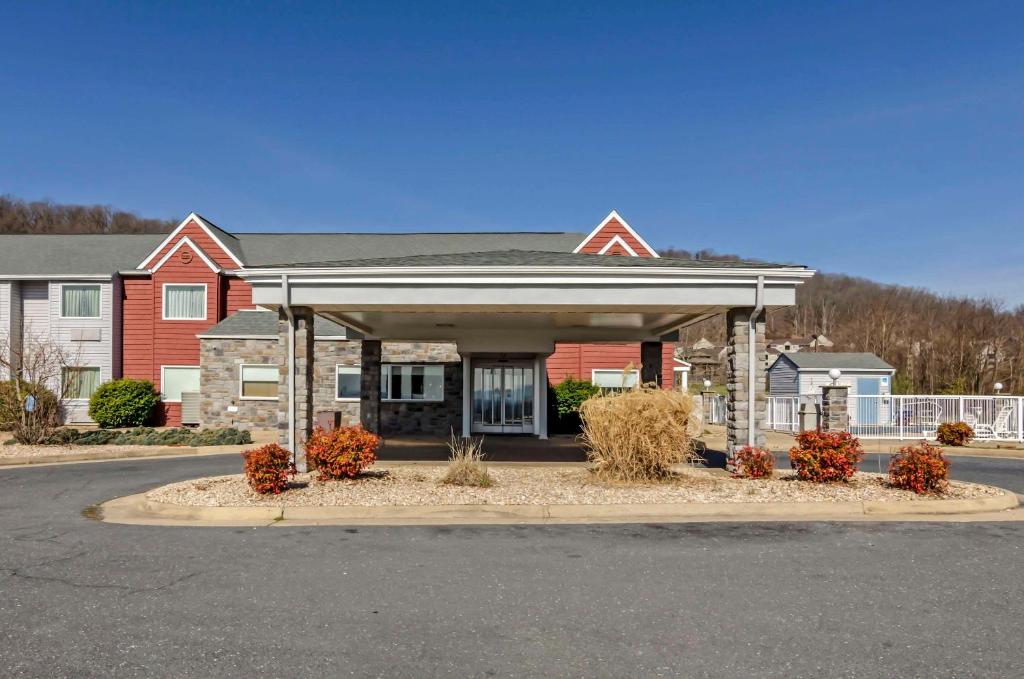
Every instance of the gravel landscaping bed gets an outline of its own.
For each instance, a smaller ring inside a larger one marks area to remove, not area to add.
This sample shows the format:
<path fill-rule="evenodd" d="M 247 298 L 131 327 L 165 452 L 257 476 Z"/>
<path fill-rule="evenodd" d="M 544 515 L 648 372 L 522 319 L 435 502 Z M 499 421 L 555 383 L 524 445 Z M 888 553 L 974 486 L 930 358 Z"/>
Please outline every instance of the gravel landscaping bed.
<path fill-rule="evenodd" d="M 489 488 L 458 487 L 440 484 L 445 465 L 416 466 L 376 469 L 352 481 L 318 482 L 312 474 L 298 474 L 291 489 L 280 495 L 261 496 L 252 491 L 241 474 L 197 479 L 171 484 L 150 491 L 146 496 L 149 500 L 189 506 L 389 506 L 442 505 L 519 505 L 705 503 L 827 502 L 872 500 L 891 501 L 929 499 L 911 492 L 888 487 L 882 475 L 859 473 L 847 484 L 817 484 L 799 481 L 789 472 L 769 480 L 748 480 L 717 477 L 703 470 L 691 470 L 665 482 L 647 485 L 612 485 L 599 482 L 584 468 L 488 467 L 496 485 Z M 963 482 L 951 482 L 949 492 L 937 499 L 984 497 L 1003 494 L 997 489 Z"/>

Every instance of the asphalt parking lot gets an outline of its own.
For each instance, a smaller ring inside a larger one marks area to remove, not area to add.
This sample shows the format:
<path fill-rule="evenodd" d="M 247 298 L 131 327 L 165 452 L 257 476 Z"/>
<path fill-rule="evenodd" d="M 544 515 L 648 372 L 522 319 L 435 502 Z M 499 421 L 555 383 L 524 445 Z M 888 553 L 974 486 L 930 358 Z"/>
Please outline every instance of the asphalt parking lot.
<path fill-rule="evenodd" d="M 921 677 L 1003 677 L 1024 675 L 1020 627 L 1024 614 L 1024 523 L 815 523 L 535 526 L 186 528 L 113 525 L 91 520 L 83 508 L 170 481 L 238 470 L 236 456 L 0 469 L 0 677 L 456 676 Z M 1024 490 L 1024 461 L 956 458 L 956 476 Z"/>

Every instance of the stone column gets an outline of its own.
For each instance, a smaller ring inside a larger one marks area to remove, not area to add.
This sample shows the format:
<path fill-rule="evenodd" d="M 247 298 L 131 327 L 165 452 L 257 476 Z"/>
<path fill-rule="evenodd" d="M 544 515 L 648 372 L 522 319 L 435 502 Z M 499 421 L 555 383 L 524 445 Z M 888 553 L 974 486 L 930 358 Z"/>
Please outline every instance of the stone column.
<path fill-rule="evenodd" d="M 642 384 L 655 383 L 660 387 L 663 385 L 662 362 L 662 342 L 641 342 L 641 358 L 640 379 Z"/>
<path fill-rule="evenodd" d="M 294 398 L 296 450 L 293 451 L 297 467 L 301 470 L 305 469 L 304 443 L 313 430 L 314 352 L 314 313 L 310 307 L 292 307 L 291 312 L 293 317 L 295 334 L 294 365 L 288 365 L 288 342 L 289 320 L 283 309 L 279 313 L 278 333 L 280 349 L 284 357 L 279 388 L 279 407 L 278 426 L 281 431 L 280 438 L 284 445 L 288 445 L 289 417 L 288 405 L 290 400 Z M 288 372 L 293 370 L 294 394 L 289 394 Z"/>
<path fill-rule="evenodd" d="M 748 388 L 749 360 L 749 322 L 753 308 L 733 308 L 726 315 L 727 327 L 727 451 L 730 456 L 748 443 L 748 418 L 754 417 L 755 435 L 754 446 L 766 446 L 765 428 L 767 420 L 766 378 L 767 362 L 765 331 L 765 316 L 763 310 L 756 322 L 756 336 L 754 370 L 755 388 L 755 403 L 749 403 Z"/>
<path fill-rule="evenodd" d="M 849 429 L 848 386 L 822 386 L 822 404 L 821 427 L 822 431 L 845 431 Z"/>
<path fill-rule="evenodd" d="M 382 349 L 380 340 L 363 339 L 361 345 L 361 385 L 360 408 L 360 421 L 364 429 L 370 432 L 380 434 L 381 364 Z"/>

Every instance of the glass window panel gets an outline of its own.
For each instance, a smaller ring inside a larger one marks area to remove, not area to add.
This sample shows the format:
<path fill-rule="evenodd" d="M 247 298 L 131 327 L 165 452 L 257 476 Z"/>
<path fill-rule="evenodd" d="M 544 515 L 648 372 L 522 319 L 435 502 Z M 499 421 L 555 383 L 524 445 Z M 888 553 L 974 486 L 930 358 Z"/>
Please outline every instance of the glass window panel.
<path fill-rule="evenodd" d="M 629 371 L 615 370 L 610 369 L 606 370 L 593 370 L 593 383 L 598 387 L 610 389 L 615 389 L 632 388 L 638 383 L 639 377 L 639 371 L 635 370 Z"/>
<path fill-rule="evenodd" d="M 361 368 L 358 366 L 337 366 L 337 387 L 336 398 L 341 399 L 359 399 L 361 394 Z"/>
<path fill-rule="evenodd" d="M 68 318 L 100 318 L 100 285 L 62 285 L 61 316 Z"/>
<path fill-rule="evenodd" d="M 162 400 L 173 402 L 180 401 L 182 392 L 198 392 L 200 388 L 200 369 L 196 367 L 165 367 L 163 371 L 162 388 Z"/>
<path fill-rule="evenodd" d="M 167 285 L 164 289 L 164 318 L 170 320 L 202 320 L 206 318 L 206 287 L 202 285 Z"/>
<path fill-rule="evenodd" d="M 89 399 L 99 386 L 101 381 L 101 369 L 97 367 L 75 367 L 62 369 L 63 388 L 65 397 L 69 399 Z"/>
<path fill-rule="evenodd" d="M 409 365 L 387 364 L 382 366 L 382 400 L 420 400 L 439 401 L 443 399 L 444 365 Z"/>
<path fill-rule="evenodd" d="M 276 399 L 278 394 L 279 370 L 277 366 L 241 366 L 241 396 L 245 398 L 257 398 Z"/>

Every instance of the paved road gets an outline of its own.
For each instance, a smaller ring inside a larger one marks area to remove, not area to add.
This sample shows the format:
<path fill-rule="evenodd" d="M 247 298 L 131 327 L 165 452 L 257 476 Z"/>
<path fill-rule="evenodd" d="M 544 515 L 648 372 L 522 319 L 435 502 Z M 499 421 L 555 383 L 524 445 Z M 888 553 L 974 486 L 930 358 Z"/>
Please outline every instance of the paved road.
<path fill-rule="evenodd" d="M 238 469 L 234 456 L 0 470 L 0 677 L 452 676 L 587 677 L 1011 677 L 1024 676 L 1021 646 L 1024 615 L 1024 523 L 962 524 L 692 524 L 688 525 L 317 528 L 225 528 L 139 527 L 104 524 L 80 516 L 83 507 L 169 481 Z M 1019 484 L 1024 463 L 1008 464 Z"/>

